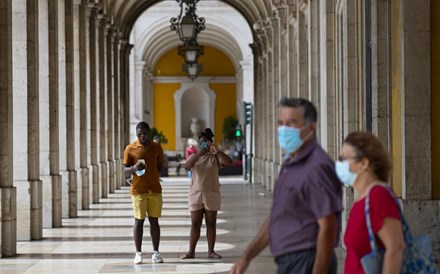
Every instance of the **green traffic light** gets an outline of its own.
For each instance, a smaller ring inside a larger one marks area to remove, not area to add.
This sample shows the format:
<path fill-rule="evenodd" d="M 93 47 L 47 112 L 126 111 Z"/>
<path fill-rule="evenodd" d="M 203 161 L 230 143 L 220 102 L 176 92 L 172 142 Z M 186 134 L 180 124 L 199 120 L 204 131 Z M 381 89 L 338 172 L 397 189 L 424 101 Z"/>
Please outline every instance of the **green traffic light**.
<path fill-rule="evenodd" d="M 235 133 L 236 138 L 237 137 L 241 137 L 242 135 L 241 130 L 236 130 Z"/>

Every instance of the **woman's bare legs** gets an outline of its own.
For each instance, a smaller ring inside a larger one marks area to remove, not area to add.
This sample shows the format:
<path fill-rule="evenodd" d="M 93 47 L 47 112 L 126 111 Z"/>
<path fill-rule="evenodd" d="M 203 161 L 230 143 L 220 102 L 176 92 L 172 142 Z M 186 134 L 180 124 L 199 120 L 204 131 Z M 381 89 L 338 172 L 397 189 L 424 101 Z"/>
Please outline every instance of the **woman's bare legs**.
<path fill-rule="evenodd" d="M 216 238 L 216 227 L 217 215 L 217 211 L 210 211 L 206 210 L 205 213 L 205 219 L 207 230 L 207 235 L 206 233 L 208 244 L 208 257 L 211 258 L 222 258 L 222 256 L 221 256 L 214 251 L 214 249 Z"/>
<path fill-rule="evenodd" d="M 182 256 L 181 255 L 181 259 L 195 258 L 195 249 L 200 236 L 201 227 L 203 219 L 203 215 L 205 211 L 204 209 L 201 209 L 196 211 L 191 211 L 191 220 L 190 241 L 190 247 L 188 253 Z"/>

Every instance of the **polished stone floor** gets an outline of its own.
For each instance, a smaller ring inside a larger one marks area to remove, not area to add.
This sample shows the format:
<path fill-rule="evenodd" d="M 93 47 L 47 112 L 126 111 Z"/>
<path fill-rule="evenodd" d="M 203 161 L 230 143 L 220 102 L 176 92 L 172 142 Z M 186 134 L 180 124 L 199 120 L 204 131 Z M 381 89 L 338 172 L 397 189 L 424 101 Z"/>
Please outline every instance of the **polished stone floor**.
<path fill-rule="evenodd" d="M 195 259 L 183 260 L 178 258 L 188 250 L 190 220 L 186 200 L 189 181 L 185 178 L 171 177 L 163 179 L 163 198 L 164 202 L 163 215 L 160 221 L 162 235 L 160 245 L 160 251 L 165 261 L 165 264 L 152 264 L 150 259 L 152 251 L 148 225 L 146 221 L 143 244 L 144 264 L 133 265 L 134 245 L 132 238 L 132 226 L 133 222 L 131 202 L 128 187 L 124 187 L 108 197 L 100 200 L 99 204 L 91 205 L 91 210 L 79 211 L 79 218 L 63 219 L 63 227 L 58 229 L 45 229 L 43 241 L 29 241 L 19 242 L 17 246 L 18 257 L 0 259 L 0 273 L 131 273 L 135 272 L 156 273 L 227 273 L 233 263 L 256 233 L 268 212 L 271 204 L 271 193 L 260 186 L 248 184 L 239 178 L 221 178 L 222 188 L 222 209 L 218 215 L 216 251 L 223 256 L 221 260 L 207 259 L 207 245 L 204 226 L 202 228 L 202 234 L 197 246 Z M 267 248 L 252 263 L 246 273 L 275 273 L 275 265 Z M 339 272 L 342 273 L 343 251 L 338 248 Z"/>

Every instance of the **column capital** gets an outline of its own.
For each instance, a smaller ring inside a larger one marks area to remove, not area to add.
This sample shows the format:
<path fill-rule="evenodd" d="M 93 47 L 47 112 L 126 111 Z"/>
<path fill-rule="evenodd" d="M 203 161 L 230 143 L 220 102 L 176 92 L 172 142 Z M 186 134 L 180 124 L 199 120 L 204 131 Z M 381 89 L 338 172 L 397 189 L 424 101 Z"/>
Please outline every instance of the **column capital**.
<path fill-rule="evenodd" d="M 273 9 L 279 10 L 277 9 L 283 9 L 287 7 L 287 1 L 285 0 L 271 0 Z"/>

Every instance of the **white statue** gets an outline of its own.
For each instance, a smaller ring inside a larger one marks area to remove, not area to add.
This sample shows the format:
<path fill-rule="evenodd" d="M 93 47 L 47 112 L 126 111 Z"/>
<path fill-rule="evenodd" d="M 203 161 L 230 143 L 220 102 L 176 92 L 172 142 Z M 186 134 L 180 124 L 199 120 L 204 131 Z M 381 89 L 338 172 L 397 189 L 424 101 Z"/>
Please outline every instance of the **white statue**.
<path fill-rule="evenodd" d="M 199 119 L 195 117 L 191 117 L 191 122 L 192 120 L 190 127 L 191 132 L 193 137 L 197 139 L 199 134 L 201 131 L 201 126 L 199 122 Z"/>

